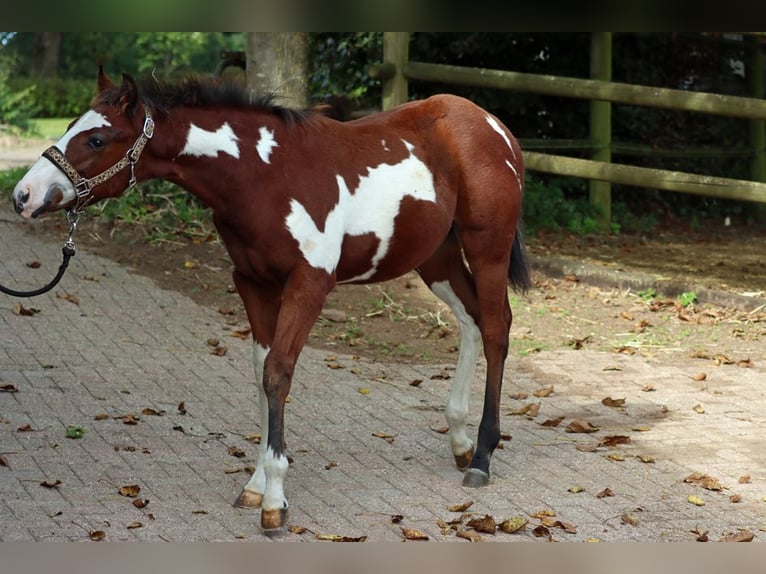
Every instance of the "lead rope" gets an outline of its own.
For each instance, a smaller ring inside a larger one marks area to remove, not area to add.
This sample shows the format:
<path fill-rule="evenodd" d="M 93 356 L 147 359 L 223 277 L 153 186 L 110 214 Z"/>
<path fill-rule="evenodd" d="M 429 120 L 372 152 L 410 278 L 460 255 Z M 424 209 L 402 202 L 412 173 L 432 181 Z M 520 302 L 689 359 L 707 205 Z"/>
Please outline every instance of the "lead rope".
<path fill-rule="evenodd" d="M 47 292 L 57 285 L 63 276 L 68 266 L 70 258 L 74 256 L 76 251 L 73 236 L 80 218 L 82 212 L 75 209 L 66 211 L 66 217 L 69 224 L 69 229 L 67 237 L 62 248 L 62 261 L 54 278 L 46 285 L 36 290 L 24 291 L 15 290 L 4 286 L 0 283 L 0 291 L 11 296 L 25 298 L 37 296 Z"/>

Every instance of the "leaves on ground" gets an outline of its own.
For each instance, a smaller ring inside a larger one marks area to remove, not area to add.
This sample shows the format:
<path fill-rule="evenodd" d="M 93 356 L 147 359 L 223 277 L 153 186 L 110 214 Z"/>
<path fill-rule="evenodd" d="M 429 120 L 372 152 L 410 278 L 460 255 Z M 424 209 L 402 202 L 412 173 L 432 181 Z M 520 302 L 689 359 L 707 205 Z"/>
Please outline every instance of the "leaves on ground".
<path fill-rule="evenodd" d="M 683 482 L 697 484 L 703 488 L 714 491 L 720 491 L 725 488 L 720 484 L 719 480 L 709 475 L 697 472 L 694 472 L 686 477 Z"/>
<path fill-rule="evenodd" d="M 754 533 L 748 530 L 739 530 L 738 532 L 726 535 L 721 538 L 721 542 L 751 542 L 754 538 Z"/>
<path fill-rule="evenodd" d="M 589 422 L 583 419 L 575 419 L 567 425 L 566 432 L 573 433 L 591 433 L 596 432 L 601 429 L 593 425 Z"/>
<path fill-rule="evenodd" d="M 417 529 L 401 527 L 401 530 L 405 540 L 416 541 L 429 541 L 429 536 Z"/>
<path fill-rule="evenodd" d="M 0 384 L 0 392 L 16 393 L 18 390 L 15 385 L 6 383 L 2 384 Z"/>
<path fill-rule="evenodd" d="M 121 496 L 133 498 L 137 497 L 141 490 L 141 487 L 138 485 L 126 485 L 120 487 L 118 491 Z"/>
<path fill-rule="evenodd" d="M 66 438 L 75 439 L 79 439 L 83 437 L 86 431 L 86 429 L 80 426 L 67 426 L 66 429 L 66 435 L 65 433 Z"/>
<path fill-rule="evenodd" d="M 466 526 L 472 528 L 477 531 L 491 534 L 495 534 L 497 527 L 495 520 L 490 515 L 486 515 L 482 517 L 473 518 L 466 523 Z"/>
<path fill-rule="evenodd" d="M 474 500 L 470 500 L 463 503 L 452 505 L 447 508 L 451 512 L 464 512 L 470 508 L 474 504 Z"/>
<path fill-rule="evenodd" d="M 55 481 L 43 480 L 45 481 L 40 482 L 40 486 L 50 489 L 57 489 L 62 484 L 61 480 L 56 479 Z"/>
<path fill-rule="evenodd" d="M 391 444 L 395 441 L 395 436 L 385 432 L 376 432 L 371 435 L 375 437 L 380 438 Z"/>
<path fill-rule="evenodd" d="M 21 316 L 33 316 L 41 311 L 39 309 L 32 307 L 26 308 L 20 303 L 15 303 L 11 311 L 16 315 Z"/>

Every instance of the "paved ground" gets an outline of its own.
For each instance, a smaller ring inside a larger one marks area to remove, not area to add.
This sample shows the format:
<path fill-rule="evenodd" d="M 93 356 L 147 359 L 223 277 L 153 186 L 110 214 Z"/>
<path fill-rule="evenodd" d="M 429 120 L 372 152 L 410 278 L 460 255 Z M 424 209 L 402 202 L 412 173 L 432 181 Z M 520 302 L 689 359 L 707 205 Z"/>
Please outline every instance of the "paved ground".
<path fill-rule="evenodd" d="M 249 342 L 231 336 L 240 325 L 226 325 L 225 317 L 118 265 L 80 250 L 60 286 L 48 295 L 21 301 L 0 294 L 0 541 L 76 541 L 101 536 L 110 541 L 316 540 L 318 534 L 381 541 L 402 541 L 404 528 L 416 529 L 435 541 L 456 541 L 470 519 L 490 515 L 497 523 L 522 516 L 530 523 L 518 534 L 481 535 L 488 541 L 546 541 L 547 535 L 563 541 L 691 541 L 704 531 L 711 541 L 746 531 L 763 541 L 766 524 L 766 356 L 753 357 L 753 368 L 711 365 L 707 381 L 695 382 L 700 360 L 676 361 L 589 351 L 549 351 L 508 361 L 502 425 L 507 440 L 494 456 L 491 485 L 478 491 L 461 487 L 461 475 L 452 465 L 446 436 L 440 433 L 452 365 L 387 365 L 306 349 L 300 359 L 287 412 L 287 443 L 292 462 L 287 484 L 292 531 L 268 538 L 259 531 L 259 513 L 231 507 L 254 462 L 258 447 L 247 438 L 259 432 Z M 35 287 L 45 282 L 57 266 L 61 247 L 28 234 L 4 202 L 0 207 L 0 278 L 5 283 Z M 601 428 L 595 433 L 568 433 L 565 427 L 579 418 Z M 482 370 L 474 384 L 473 422 L 479 422 Z M 531 403 L 541 403 L 537 417 L 505 415 Z M 211 354 L 211 337 L 227 348 L 225 356 Z M 449 507 L 473 500 L 469 517 Z M 120 487 L 140 486 L 137 497 L 121 496 Z M 551 384 L 556 392 L 540 399 L 532 393 Z M 616 408 L 601 404 L 606 396 L 626 401 Z M 708 481 L 683 482 L 694 472 L 711 477 Z M 85 429 L 80 438 L 67 438 L 67 427 Z M 627 436 L 631 442 L 610 446 L 608 437 Z M 558 427 L 539 424 L 563 416 Z M 44 263 L 39 270 L 25 265 L 35 259 Z M 521 391 L 530 395 L 522 401 L 510 396 Z M 149 500 L 142 509 L 133 505 L 136 500 Z"/>

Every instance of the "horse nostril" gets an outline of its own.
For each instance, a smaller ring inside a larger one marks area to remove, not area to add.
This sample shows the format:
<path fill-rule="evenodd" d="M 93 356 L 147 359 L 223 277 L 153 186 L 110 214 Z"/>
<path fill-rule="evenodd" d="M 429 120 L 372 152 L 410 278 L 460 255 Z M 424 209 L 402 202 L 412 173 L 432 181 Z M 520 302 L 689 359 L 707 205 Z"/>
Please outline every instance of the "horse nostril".
<path fill-rule="evenodd" d="M 23 211 L 25 203 L 29 198 L 29 192 L 24 194 L 20 194 L 15 198 L 14 203 L 14 207 L 17 214 L 19 214 Z"/>

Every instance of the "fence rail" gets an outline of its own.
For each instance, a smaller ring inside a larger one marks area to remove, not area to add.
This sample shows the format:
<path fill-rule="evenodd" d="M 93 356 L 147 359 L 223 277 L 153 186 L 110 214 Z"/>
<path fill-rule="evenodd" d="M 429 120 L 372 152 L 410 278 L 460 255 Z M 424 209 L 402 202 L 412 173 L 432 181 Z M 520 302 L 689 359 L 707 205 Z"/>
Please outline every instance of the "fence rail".
<path fill-rule="evenodd" d="M 763 98 L 763 58 L 759 38 L 748 38 L 749 68 L 754 72 L 748 76 L 750 94 L 757 97 L 744 97 L 611 82 L 611 33 L 592 33 L 592 75 L 602 79 L 586 79 L 409 61 L 409 33 L 384 33 L 384 63 L 370 67 L 370 75 L 383 81 L 383 108 L 388 109 L 407 100 L 407 80 L 413 80 L 454 84 L 591 100 L 591 140 L 549 140 L 546 149 L 577 149 L 590 152 L 592 159 L 588 160 L 531 151 L 544 145 L 545 140 L 528 140 L 529 146 L 522 145 L 527 166 L 530 170 L 591 179 L 591 202 L 600 206 L 604 215 L 601 223 L 608 224 L 611 212 L 610 183 L 627 185 L 730 199 L 766 203 L 766 129 L 766 102 Z M 611 103 L 615 103 L 695 112 L 748 119 L 751 148 L 730 150 L 698 149 L 653 151 L 651 155 L 664 155 L 672 157 L 687 157 L 695 151 L 705 155 L 751 156 L 751 180 L 734 179 L 611 163 L 611 152 L 627 155 L 641 153 L 641 145 L 611 142 Z"/>

